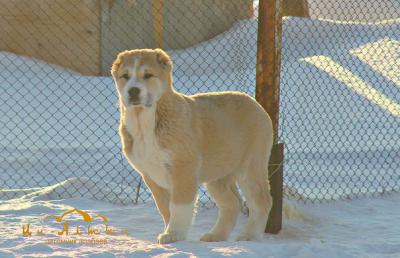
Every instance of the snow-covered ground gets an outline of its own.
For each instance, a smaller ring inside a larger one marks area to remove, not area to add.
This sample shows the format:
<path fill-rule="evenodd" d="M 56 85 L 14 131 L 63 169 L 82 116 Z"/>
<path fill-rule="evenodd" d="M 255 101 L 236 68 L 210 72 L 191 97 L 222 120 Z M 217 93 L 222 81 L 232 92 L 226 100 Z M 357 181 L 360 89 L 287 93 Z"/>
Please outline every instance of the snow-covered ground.
<path fill-rule="evenodd" d="M 122 206 L 80 198 L 73 198 L 61 200 L 48 200 L 39 196 L 0 202 L 0 257 L 139 257 L 228 257 L 232 256 L 249 257 L 338 257 L 342 258 L 353 257 L 395 258 L 400 256 L 400 205 L 400 193 L 373 199 L 363 199 L 322 204 L 294 205 L 284 220 L 283 230 L 277 235 L 266 234 L 260 241 L 246 242 L 238 242 L 230 241 L 218 243 L 203 243 L 198 240 L 200 236 L 212 227 L 217 215 L 216 209 L 202 209 L 198 211 L 187 241 L 166 245 L 155 244 L 155 238 L 163 229 L 162 221 L 154 205 L 150 203 L 133 206 Z M 84 233 L 78 237 L 73 234 L 77 224 L 83 231 L 89 223 L 82 222 L 79 216 L 68 217 L 70 227 L 69 236 L 60 237 L 55 233 L 62 230 L 62 225 L 49 218 L 50 214 L 59 215 L 72 208 L 86 210 L 92 214 L 97 213 L 109 218 L 108 226 L 114 229 L 115 236 L 104 234 L 104 223 L 91 223 L 92 227 L 99 229 L 100 235 L 88 236 Z M 233 238 L 244 223 L 246 218 L 242 214 L 231 238 Z M 30 224 L 31 237 L 22 236 L 22 225 Z M 76 239 L 77 243 L 51 243 L 55 239 L 71 240 Z M 83 244 L 80 240 L 97 239 L 98 244 Z M 44 236 L 35 234 L 37 229 L 43 229 Z"/>
<path fill-rule="evenodd" d="M 288 212 L 283 231 L 277 236 L 266 235 L 261 242 L 231 242 L 207 244 L 198 242 L 199 236 L 213 225 L 216 209 L 200 209 L 188 241 L 167 246 L 156 245 L 153 240 L 162 229 L 162 222 L 152 203 L 124 206 L 120 206 L 110 203 L 131 204 L 148 199 L 150 195 L 143 187 L 138 188 L 137 176 L 122 157 L 117 133 L 118 121 L 117 99 L 111 78 L 84 76 L 44 62 L 0 51 L 0 213 L 0 257 L 31 255 L 44 256 L 91 256 L 108 257 L 112 255 L 127 256 L 191 256 L 303 257 L 400 257 L 399 194 L 386 195 L 382 197 L 313 205 L 305 204 L 297 205 L 298 217 Z M 378 15 L 373 12 L 376 5 L 366 7 L 358 0 L 354 6 L 360 9 L 353 12 L 346 8 L 346 23 L 343 17 L 316 6 L 316 1 L 310 1 L 312 19 L 288 18 L 284 20 L 281 87 L 282 100 L 280 137 L 286 142 L 285 183 L 287 193 L 301 199 L 318 200 L 344 198 L 354 195 L 400 190 L 400 13 L 397 0 L 382 0 L 385 11 Z M 191 48 L 169 52 L 174 62 L 175 87 L 186 94 L 213 90 L 240 90 L 254 95 L 256 39 L 257 20 L 245 20 L 237 23 L 228 31 L 208 41 Z M 42 226 L 50 230 L 61 227 L 48 219 L 49 213 L 60 214 L 72 207 L 97 212 L 109 217 L 112 227 L 129 230 L 129 236 L 107 236 L 107 245 L 56 245 L 43 242 L 52 235 L 42 236 L 22 237 L 22 224 L 30 223 L 33 228 Z M 343 7 L 350 1 L 333 1 Z"/>

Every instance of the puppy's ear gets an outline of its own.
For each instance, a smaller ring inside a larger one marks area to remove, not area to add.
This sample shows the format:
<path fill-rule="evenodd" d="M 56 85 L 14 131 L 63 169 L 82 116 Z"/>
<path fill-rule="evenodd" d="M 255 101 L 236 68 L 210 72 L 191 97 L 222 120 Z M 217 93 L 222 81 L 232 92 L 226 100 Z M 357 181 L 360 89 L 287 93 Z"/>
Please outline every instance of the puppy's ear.
<path fill-rule="evenodd" d="M 171 70 L 172 68 L 172 61 L 167 53 L 161 49 L 157 48 L 156 50 L 155 48 L 156 55 L 156 59 L 159 64 L 160 64 L 163 69 L 166 69 Z"/>
<path fill-rule="evenodd" d="M 123 58 L 126 54 L 127 53 L 130 51 L 126 50 L 124 51 L 119 53 L 113 63 L 111 69 L 111 73 L 114 78 L 116 78 L 117 72 L 123 60 Z"/>
<path fill-rule="evenodd" d="M 118 59 L 115 59 L 112 65 L 111 70 L 111 74 L 115 79 L 118 70 L 121 63 L 121 59 L 117 58 Z"/>

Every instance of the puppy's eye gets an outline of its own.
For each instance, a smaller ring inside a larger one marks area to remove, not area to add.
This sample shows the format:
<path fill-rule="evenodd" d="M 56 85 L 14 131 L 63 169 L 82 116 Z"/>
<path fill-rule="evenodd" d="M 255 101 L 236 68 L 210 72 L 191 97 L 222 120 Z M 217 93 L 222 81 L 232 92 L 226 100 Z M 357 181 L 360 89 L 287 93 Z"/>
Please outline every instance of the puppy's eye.
<path fill-rule="evenodd" d="M 144 75 L 144 79 L 148 79 L 154 77 L 154 75 L 150 73 L 145 73 Z"/>
<path fill-rule="evenodd" d="M 130 78 L 129 74 L 125 73 L 127 74 L 123 74 L 120 78 L 122 78 L 127 80 L 131 79 Z"/>

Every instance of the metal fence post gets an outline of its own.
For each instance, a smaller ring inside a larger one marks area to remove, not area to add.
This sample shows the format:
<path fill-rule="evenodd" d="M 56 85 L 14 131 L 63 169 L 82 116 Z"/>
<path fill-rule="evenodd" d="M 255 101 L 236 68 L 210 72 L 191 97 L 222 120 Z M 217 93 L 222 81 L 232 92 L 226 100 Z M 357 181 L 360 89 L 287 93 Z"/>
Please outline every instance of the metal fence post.
<path fill-rule="evenodd" d="M 271 188 L 271 194 L 273 198 L 273 205 L 271 210 L 266 228 L 266 232 L 271 233 L 278 233 L 282 225 L 282 216 L 283 168 L 282 164 L 283 160 L 283 144 L 278 142 L 279 110 L 279 92 L 281 53 L 282 30 L 281 7 L 281 0 L 260 0 L 259 5 L 258 27 L 257 50 L 256 83 L 256 99 L 261 104 L 271 117 L 273 123 L 274 133 L 274 144 L 270 160 L 269 171 L 269 176 Z"/>

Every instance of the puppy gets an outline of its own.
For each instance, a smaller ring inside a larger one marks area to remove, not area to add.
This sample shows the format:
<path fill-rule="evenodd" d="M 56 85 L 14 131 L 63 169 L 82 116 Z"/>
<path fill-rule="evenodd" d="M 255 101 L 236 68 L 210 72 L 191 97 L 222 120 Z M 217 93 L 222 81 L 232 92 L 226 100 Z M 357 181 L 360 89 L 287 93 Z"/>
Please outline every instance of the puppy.
<path fill-rule="evenodd" d="M 120 121 L 119 134 L 121 139 L 123 153 L 134 169 L 140 173 L 151 192 L 165 224 L 165 231 L 158 236 L 158 243 L 164 244 L 182 240 L 186 238 L 192 219 L 198 184 L 203 183 L 219 208 L 219 215 L 216 223 L 210 231 L 201 237 L 201 241 L 226 241 L 236 222 L 240 207 L 240 196 L 237 186 L 239 186 L 247 202 L 249 213 L 248 222 L 236 240 L 249 240 L 258 238 L 263 234 L 272 203 L 269 186 L 267 167 L 273 142 L 273 131 L 270 117 L 258 103 L 248 95 L 238 92 L 205 93 L 188 96 L 177 92 L 173 87 L 172 62 L 168 55 L 161 49 L 139 49 L 121 52 L 113 63 L 111 71 L 118 92 L 120 111 Z"/>

